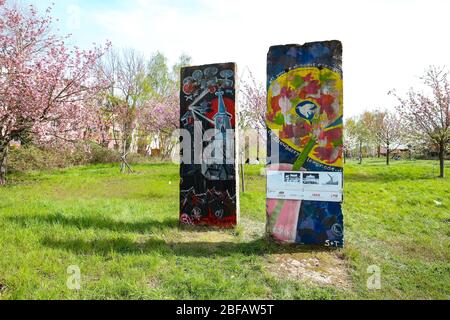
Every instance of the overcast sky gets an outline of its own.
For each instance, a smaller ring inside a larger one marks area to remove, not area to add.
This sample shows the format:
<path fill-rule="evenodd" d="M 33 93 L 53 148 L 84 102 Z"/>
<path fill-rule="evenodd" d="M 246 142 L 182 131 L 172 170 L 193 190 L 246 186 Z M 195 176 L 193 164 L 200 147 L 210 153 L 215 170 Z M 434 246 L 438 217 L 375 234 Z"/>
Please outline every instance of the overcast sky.
<path fill-rule="evenodd" d="M 327 1 L 280 0 L 274 1 L 228 0 L 224 1 L 204 0 L 186 1 L 174 0 L 28 0 L 43 9 L 55 1 L 54 15 L 59 19 L 60 32 L 73 34 L 72 42 L 82 47 L 88 47 L 92 42 L 101 43 L 108 39 L 117 47 L 134 47 L 149 57 L 153 51 L 162 51 L 173 63 L 182 52 L 192 55 L 194 64 L 236 61 L 241 71 L 248 67 L 261 82 L 265 82 L 266 54 L 270 45 L 337 39 L 344 43 L 344 113 L 347 118 L 366 109 L 381 108 L 392 108 L 396 102 L 386 94 L 392 87 L 403 93 L 411 86 L 420 86 L 419 77 L 430 64 L 450 66 L 450 44 L 448 35 L 450 15 L 450 0 L 395 0 L 373 1 L 355 0 Z"/>

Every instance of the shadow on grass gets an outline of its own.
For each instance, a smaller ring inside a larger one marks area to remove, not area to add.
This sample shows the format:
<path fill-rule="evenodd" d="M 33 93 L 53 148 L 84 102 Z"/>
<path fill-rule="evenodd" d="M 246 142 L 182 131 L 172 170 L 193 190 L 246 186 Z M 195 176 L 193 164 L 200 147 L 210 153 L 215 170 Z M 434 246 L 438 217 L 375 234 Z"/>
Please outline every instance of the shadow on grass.
<path fill-rule="evenodd" d="M 219 242 L 197 241 L 168 241 L 152 238 L 145 241 L 134 241 L 125 236 L 111 239 L 86 240 L 80 239 L 60 239 L 50 236 L 45 236 L 42 240 L 42 244 L 47 247 L 60 250 L 71 251 L 77 254 L 88 255 L 110 255 L 111 253 L 128 255 L 139 254 L 147 254 L 153 252 L 170 255 L 181 256 L 199 257 L 243 255 L 261 255 L 279 253 L 291 253 L 308 252 L 329 251 L 334 249 L 320 246 L 310 246 L 280 245 L 265 238 L 261 238 L 248 242 L 223 241 Z M 180 228 L 178 219 L 152 220 L 137 222 L 128 222 L 116 221 L 105 218 L 83 217 L 69 217 L 59 214 L 53 215 L 25 217 L 18 216 L 8 217 L 9 220 L 24 227 L 35 227 L 42 224 L 68 226 L 76 227 L 81 230 L 90 228 L 120 232 L 146 233 L 150 235 L 166 230 L 180 230 L 185 233 L 192 234 L 192 240 L 196 239 L 197 235 L 210 231 L 218 231 L 226 234 L 233 233 L 234 229 L 222 229 L 206 227 L 194 228 L 184 226 Z"/>
<path fill-rule="evenodd" d="M 163 220 L 148 220 L 136 222 L 132 222 L 118 221 L 101 217 L 72 217 L 61 214 L 50 214 L 52 215 L 18 216 L 11 216 L 6 219 L 12 222 L 18 224 L 23 227 L 30 227 L 34 225 L 46 224 L 52 226 L 66 226 L 75 227 L 81 230 L 84 229 L 91 229 L 106 230 L 118 232 L 143 233 L 151 233 L 154 231 L 160 231 L 174 229 L 179 229 L 186 233 L 195 233 L 211 231 L 219 231 L 223 232 L 234 233 L 235 229 L 233 228 L 224 228 L 204 226 L 198 226 L 180 225 L 178 219 L 174 218 L 167 218 Z"/>
<path fill-rule="evenodd" d="M 107 256 L 113 253 L 126 255 L 145 254 L 155 252 L 166 255 L 194 257 L 207 257 L 222 256 L 245 255 L 245 256 L 254 255 L 259 256 L 269 254 L 292 253 L 327 252 L 336 250 L 333 248 L 328 248 L 320 246 L 312 246 L 282 245 L 272 242 L 265 238 L 261 238 L 248 242 L 239 243 L 235 242 L 167 242 L 161 239 L 151 239 L 144 242 L 135 242 L 127 238 L 109 239 L 87 241 L 79 239 L 69 240 L 60 240 L 49 237 L 45 237 L 42 241 L 43 245 L 53 249 L 64 250 L 84 255 L 102 255 Z"/>
<path fill-rule="evenodd" d="M 17 223 L 24 227 L 28 227 L 34 224 L 45 224 L 57 226 L 58 225 L 75 227 L 79 229 L 91 229 L 108 230 L 118 232 L 131 232 L 140 233 L 151 232 L 155 230 L 161 231 L 164 230 L 177 228 L 179 223 L 178 219 L 172 219 L 172 218 L 161 220 L 149 220 L 134 222 L 115 221 L 107 218 L 85 217 L 70 217 L 59 214 L 53 214 L 55 215 L 37 216 L 12 216 L 7 219 L 13 222 Z"/>

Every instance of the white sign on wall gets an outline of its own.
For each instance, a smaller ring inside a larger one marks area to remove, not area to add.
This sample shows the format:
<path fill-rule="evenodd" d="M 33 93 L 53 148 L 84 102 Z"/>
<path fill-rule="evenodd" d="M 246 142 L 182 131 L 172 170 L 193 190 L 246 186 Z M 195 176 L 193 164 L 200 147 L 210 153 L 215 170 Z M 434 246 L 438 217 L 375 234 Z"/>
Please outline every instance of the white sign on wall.
<path fill-rule="evenodd" d="M 342 172 L 313 172 L 305 171 L 301 172 L 285 171 L 267 171 L 267 198 L 272 199 L 299 200 L 324 201 L 331 202 L 342 202 L 343 199 Z"/>

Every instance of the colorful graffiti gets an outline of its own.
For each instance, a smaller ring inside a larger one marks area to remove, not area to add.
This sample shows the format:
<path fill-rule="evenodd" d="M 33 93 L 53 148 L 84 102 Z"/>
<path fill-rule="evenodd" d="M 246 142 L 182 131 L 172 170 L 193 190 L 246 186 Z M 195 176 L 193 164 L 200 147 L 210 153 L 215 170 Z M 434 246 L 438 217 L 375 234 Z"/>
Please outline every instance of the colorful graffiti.
<path fill-rule="evenodd" d="M 343 137 L 343 110 L 342 47 L 340 41 L 326 41 L 295 45 L 283 45 L 271 47 L 268 54 L 268 81 L 267 85 L 268 95 L 266 120 L 268 132 L 268 171 L 305 172 L 338 172 L 342 177 L 343 167 L 342 159 Z M 271 237 L 280 242 L 334 246 L 343 247 L 343 215 L 340 201 L 323 201 L 271 198 L 267 198 L 267 232 Z M 305 178 L 304 187 L 309 183 L 306 178 L 315 179 L 314 173 Z M 331 175 L 331 180 L 323 184 L 332 185 L 336 183 Z M 315 194 L 320 199 L 320 191 Z M 274 145 L 278 150 L 271 150 Z"/>
<path fill-rule="evenodd" d="M 235 104 L 235 73 L 236 67 L 234 63 L 226 63 L 182 68 L 181 73 L 180 107 L 181 111 L 180 128 L 188 131 L 191 139 L 191 145 L 190 156 L 186 156 L 183 149 L 180 173 L 180 224 L 201 225 L 225 227 L 233 227 L 237 224 L 238 208 L 238 201 L 236 175 L 236 164 L 235 160 L 230 161 L 229 154 L 234 158 L 235 144 L 234 132 L 236 119 Z M 210 129 L 215 129 L 214 133 L 210 139 L 202 139 Z M 204 152 L 213 145 L 219 144 L 222 148 L 214 149 L 212 153 Z M 196 145 L 195 138 L 201 139 L 200 146 Z"/>

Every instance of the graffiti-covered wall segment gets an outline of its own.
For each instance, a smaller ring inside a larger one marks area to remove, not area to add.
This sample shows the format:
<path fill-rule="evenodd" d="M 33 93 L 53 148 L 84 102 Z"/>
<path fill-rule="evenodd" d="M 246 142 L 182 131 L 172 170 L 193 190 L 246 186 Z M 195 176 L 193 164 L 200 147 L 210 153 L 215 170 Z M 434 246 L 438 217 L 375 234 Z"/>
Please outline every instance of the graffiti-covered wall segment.
<path fill-rule="evenodd" d="M 342 155 L 343 147 L 343 103 L 342 60 L 342 44 L 338 41 L 327 41 L 295 45 L 283 45 L 270 47 L 267 66 L 268 78 L 267 89 L 268 95 L 266 121 L 268 132 L 268 151 L 269 163 L 267 169 L 267 231 L 271 237 L 281 242 L 308 244 L 316 244 L 341 247 L 343 243 L 343 218 L 341 206 L 342 199 L 343 173 Z"/>
<path fill-rule="evenodd" d="M 237 198 L 235 144 L 235 125 L 236 121 L 235 102 L 235 73 L 236 67 L 234 63 L 219 64 L 182 68 L 181 73 L 181 85 L 180 100 L 181 116 L 180 127 L 189 133 L 181 139 L 190 139 L 190 149 L 183 147 L 180 173 L 181 179 L 180 202 L 180 220 L 182 224 L 234 227 L 237 223 Z M 186 140 L 181 144 L 186 147 Z"/>

